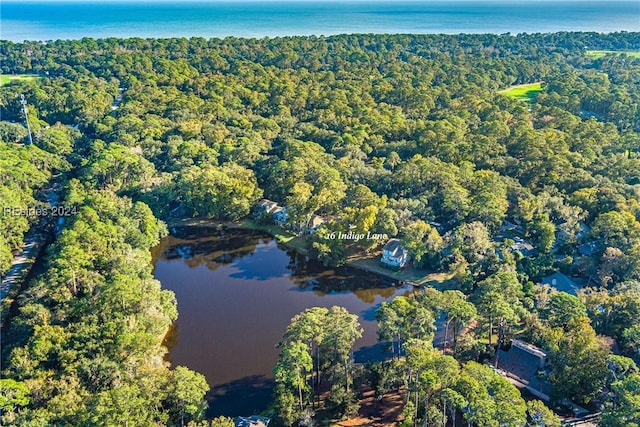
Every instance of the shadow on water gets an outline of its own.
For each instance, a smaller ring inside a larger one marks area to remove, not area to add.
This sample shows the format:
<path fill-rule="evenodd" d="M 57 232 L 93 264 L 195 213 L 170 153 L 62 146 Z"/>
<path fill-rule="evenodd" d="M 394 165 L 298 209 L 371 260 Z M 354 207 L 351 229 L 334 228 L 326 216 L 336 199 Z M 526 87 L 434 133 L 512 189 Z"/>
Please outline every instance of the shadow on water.
<path fill-rule="evenodd" d="M 257 245 L 251 255 L 245 256 L 237 262 L 235 266 L 237 271 L 228 276 L 237 279 L 264 281 L 275 278 L 288 276 L 287 270 L 282 268 L 280 264 L 280 253 L 274 252 L 270 246 L 266 245 Z"/>
<path fill-rule="evenodd" d="M 393 355 L 391 351 L 391 345 L 392 344 L 388 343 L 379 342 L 369 346 L 365 346 L 360 348 L 353 353 L 354 361 L 356 363 L 371 363 L 378 362 L 391 359 Z"/>
<path fill-rule="evenodd" d="M 265 410 L 271 401 L 275 382 L 271 379 L 264 375 L 252 375 L 224 384 L 215 386 L 212 391 L 208 394 L 207 399 L 209 403 L 209 407 L 206 414 L 207 418 L 212 418 L 223 415 L 228 417 L 247 416 L 257 414 Z"/>
<path fill-rule="evenodd" d="M 176 227 L 171 230 L 172 234 L 164 239 L 152 252 L 154 263 L 158 260 L 168 261 L 177 260 L 182 260 L 189 268 L 194 269 L 204 265 L 209 271 L 216 271 L 219 267 L 234 265 L 236 271 L 228 276 L 237 279 L 263 281 L 286 276 L 288 272 L 282 270 L 277 252 L 272 251 L 268 243 L 273 239 L 269 236 L 260 232 L 240 230 L 216 230 L 200 227 Z"/>
<path fill-rule="evenodd" d="M 360 313 L 360 317 L 364 320 L 369 321 L 376 321 L 375 317 L 376 313 L 376 312 L 380 307 L 382 303 L 381 303 L 374 305 L 365 310 Z"/>
<path fill-rule="evenodd" d="M 352 294 L 365 303 L 372 304 L 376 301 L 376 297 L 380 297 L 385 299 L 393 296 L 399 289 L 397 283 L 385 283 L 381 281 L 367 284 L 372 288 L 364 287 L 368 285 L 351 279 L 347 280 L 330 277 L 319 277 L 314 279 L 298 280 L 294 277 L 291 277 L 296 286 L 290 288 L 291 291 L 304 292 L 312 292 L 319 296 L 342 294 Z M 373 309 L 373 313 L 363 319 L 374 321 L 374 317 L 375 311 L 380 305 L 376 305 Z"/>
<path fill-rule="evenodd" d="M 177 345 L 179 337 L 179 327 L 178 323 L 174 322 L 169 328 L 162 341 L 162 346 L 168 350 L 164 357 L 164 360 L 168 362 L 173 365 L 170 354 L 169 350 Z"/>
<path fill-rule="evenodd" d="M 301 255 L 291 254 L 291 261 L 288 267 L 291 271 L 291 280 L 298 287 L 291 290 L 300 291 L 311 291 L 320 296 L 331 294 L 349 293 L 355 295 L 364 302 L 373 303 L 377 297 L 390 298 L 397 290 L 399 283 L 395 280 L 347 267 L 342 267 L 331 269 L 324 266 L 319 262 Z"/>

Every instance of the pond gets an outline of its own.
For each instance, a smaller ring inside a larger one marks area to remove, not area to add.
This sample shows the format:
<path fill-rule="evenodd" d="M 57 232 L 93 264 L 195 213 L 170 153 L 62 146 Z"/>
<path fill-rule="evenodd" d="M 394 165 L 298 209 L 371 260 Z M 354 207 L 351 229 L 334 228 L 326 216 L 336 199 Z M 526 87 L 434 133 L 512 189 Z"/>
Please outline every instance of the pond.
<path fill-rule="evenodd" d="M 210 404 L 208 416 L 225 415 L 229 416 L 252 415 L 265 409 L 270 402 L 273 385 L 272 371 L 278 356 L 276 345 L 293 316 L 307 308 L 317 306 L 341 306 L 358 315 L 364 330 L 363 336 L 355 345 L 355 359 L 371 360 L 380 356 L 374 312 L 382 302 L 412 291 L 411 286 L 400 286 L 392 280 L 351 268 L 330 269 L 302 255 L 289 252 L 268 235 L 250 231 L 232 230 L 220 231 L 208 228 L 189 227 L 175 229 L 152 250 L 156 278 L 162 283 L 162 287 L 174 291 L 177 299 L 179 316 L 164 342 L 169 350 L 167 360 L 174 366 L 182 365 L 204 374 L 212 389 L 208 397 Z"/>

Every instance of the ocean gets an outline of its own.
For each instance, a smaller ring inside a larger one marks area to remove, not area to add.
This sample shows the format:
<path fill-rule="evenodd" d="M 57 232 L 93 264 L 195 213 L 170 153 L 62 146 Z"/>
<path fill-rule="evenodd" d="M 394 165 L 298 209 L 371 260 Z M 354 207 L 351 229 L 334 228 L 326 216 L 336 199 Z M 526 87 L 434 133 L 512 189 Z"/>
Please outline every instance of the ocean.
<path fill-rule="evenodd" d="M 37 0 L 2 0 L 0 7 L 1 18 L 0 39 L 13 41 L 121 37 L 240 37 L 268 37 L 302 35 L 329 35 L 347 33 L 444 33 L 448 34 L 469 33 L 527 33 L 567 31 L 594 31 L 599 32 L 640 31 L 640 1 L 561 1 L 539 0 L 501 1 L 497 0 L 419 1 L 338 1 L 262 0 L 175 1 L 139 0 L 135 1 Z"/>

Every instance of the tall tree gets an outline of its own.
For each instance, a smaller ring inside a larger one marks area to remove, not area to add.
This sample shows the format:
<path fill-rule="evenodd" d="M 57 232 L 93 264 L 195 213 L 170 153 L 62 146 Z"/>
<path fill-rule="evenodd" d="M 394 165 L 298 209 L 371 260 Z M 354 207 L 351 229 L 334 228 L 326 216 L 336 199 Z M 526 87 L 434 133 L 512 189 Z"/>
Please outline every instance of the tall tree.
<path fill-rule="evenodd" d="M 635 374 L 627 377 L 620 381 L 616 382 L 612 385 L 616 398 L 601 415 L 600 425 L 604 427 L 615 427 L 619 426 L 636 427 L 640 425 L 640 375 Z"/>
<path fill-rule="evenodd" d="M 498 349 L 502 343 L 506 330 L 510 326 L 515 325 L 520 319 L 520 315 L 522 311 L 522 304 L 521 300 L 523 296 L 522 287 L 518 281 L 516 274 L 511 272 L 500 272 L 491 276 L 479 283 L 473 299 L 476 303 L 479 314 L 483 317 L 484 321 L 488 328 L 488 334 L 489 344 L 492 344 L 494 326 L 498 326 Z"/>
<path fill-rule="evenodd" d="M 550 409 L 540 400 L 527 401 L 527 412 L 532 421 L 532 425 L 536 427 L 561 427 L 561 418 Z"/>
<path fill-rule="evenodd" d="M 226 164 L 220 167 L 210 166 L 193 166 L 182 171 L 176 180 L 176 197 L 181 200 L 193 216 L 205 216 L 218 219 L 239 219 L 247 215 L 253 205 L 262 196 L 262 191 L 258 188 L 256 179 L 252 171 L 235 164 Z"/>
<path fill-rule="evenodd" d="M 434 323 L 434 316 L 432 311 L 415 298 L 411 297 L 400 296 L 395 298 L 390 302 L 383 302 L 376 312 L 376 319 L 379 325 L 379 339 L 391 341 L 393 354 L 399 357 L 404 350 L 404 344 L 408 339 L 413 338 L 428 342 L 432 342 L 435 330 Z"/>
<path fill-rule="evenodd" d="M 277 364 L 274 369 L 274 375 L 277 384 L 281 384 L 295 389 L 297 393 L 298 407 L 297 415 L 302 415 L 305 405 L 305 397 L 307 385 L 306 378 L 307 373 L 311 371 L 313 364 L 306 344 L 299 341 L 285 344 L 280 353 Z"/>
<path fill-rule="evenodd" d="M 403 245 L 409 252 L 413 258 L 416 265 L 419 266 L 427 265 L 433 267 L 440 267 L 440 254 L 443 247 L 443 240 L 437 230 L 429 224 L 421 220 L 418 220 L 408 225 L 402 229 L 403 235 L 401 240 Z"/>
<path fill-rule="evenodd" d="M 587 318 L 583 317 L 576 320 L 566 332 L 559 328 L 545 339 L 547 344 L 550 349 L 549 360 L 552 370 L 550 377 L 553 386 L 552 395 L 559 398 L 567 397 L 583 402 L 588 402 L 596 396 L 605 384 L 608 372 L 607 363 L 607 356 L 609 351 L 597 337 Z M 583 369 L 586 365 L 590 369 Z"/>
<path fill-rule="evenodd" d="M 444 291 L 441 295 L 441 302 L 440 306 L 446 317 L 446 323 L 443 346 L 446 348 L 450 328 L 453 328 L 453 351 L 455 355 L 457 349 L 458 337 L 461 331 L 476 315 L 476 308 L 473 303 L 469 302 L 462 292 L 453 290 L 454 291 Z"/>

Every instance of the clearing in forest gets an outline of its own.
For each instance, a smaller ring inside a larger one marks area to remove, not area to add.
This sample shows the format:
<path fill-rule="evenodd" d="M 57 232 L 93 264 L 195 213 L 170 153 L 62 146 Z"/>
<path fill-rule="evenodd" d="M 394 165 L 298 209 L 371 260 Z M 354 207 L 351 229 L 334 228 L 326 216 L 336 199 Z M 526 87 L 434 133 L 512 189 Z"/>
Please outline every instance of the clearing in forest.
<path fill-rule="evenodd" d="M 542 90 L 542 82 L 534 82 L 534 83 L 515 85 L 507 88 L 498 92 L 500 93 L 519 100 L 531 103 L 534 102 L 538 95 Z"/>
<path fill-rule="evenodd" d="M 39 78 L 40 76 L 36 74 L 0 74 L 0 86 L 3 86 L 11 82 L 16 81 L 24 81 L 33 80 Z"/>
<path fill-rule="evenodd" d="M 593 59 L 599 59 L 607 55 L 620 55 L 624 54 L 636 58 L 640 58 L 640 51 L 624 51 L 602 50 L 587 50 L 586 53 L 587 56 Z"/>

